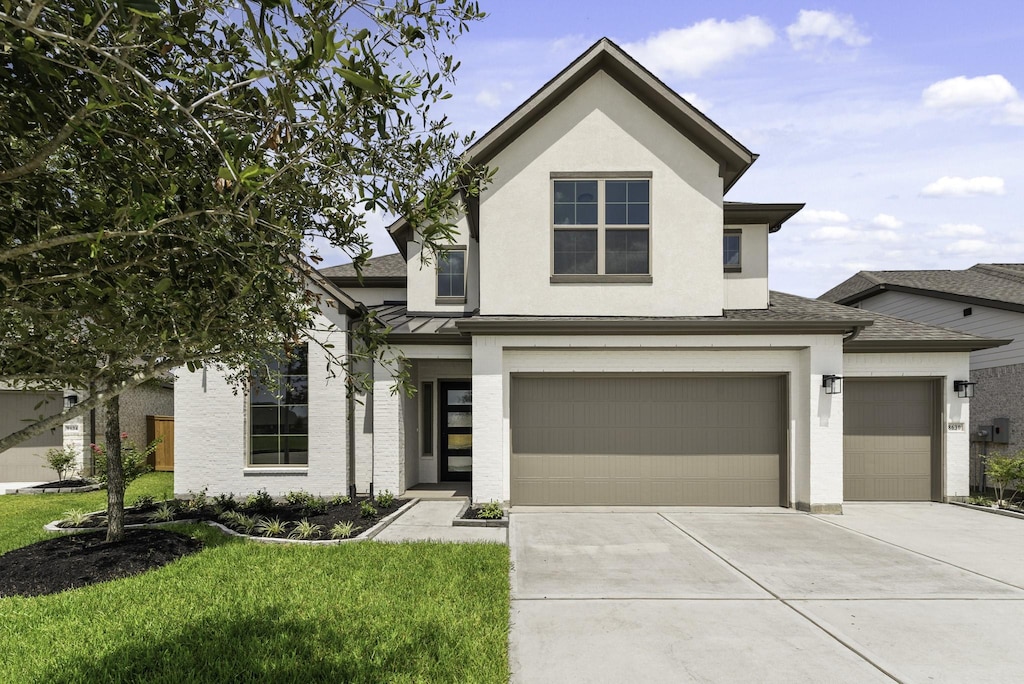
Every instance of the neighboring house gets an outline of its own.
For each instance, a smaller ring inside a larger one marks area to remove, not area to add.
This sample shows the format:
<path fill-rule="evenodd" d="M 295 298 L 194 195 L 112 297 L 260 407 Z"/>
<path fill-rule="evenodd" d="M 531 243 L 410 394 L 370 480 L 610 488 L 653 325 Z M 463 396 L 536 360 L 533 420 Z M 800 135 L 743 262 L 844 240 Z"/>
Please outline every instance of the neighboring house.
<path fill-rule="evenodd" d="M 346 400 L 345 377 L 328 378 L 318 344 L 284 373 L 290 386 L 309 389 L 283 393 L 281 400 L 259 387 L 235 395 L 218 369 L 178 374 L 175 491 L 250 492 L 263 488 L 277 496 L 295 488 L 325 494 L 356 488 L 402 492 L 428 482 L 470 481 L 473 500 L 533 504 L 675 504 L 780 506 L 839 513 L 845 500 L 940 500 L 968 495 L 968 401 L 953 393 L 953 381 L 968 378 L 970 351 L 998 346 L 1002 342 L 768 290 L 768 240 L 802 205 L 729 202 L 723 197 L 757 157 L 606 39 L 598 42 L 465 152 L 470 161 L 497 170 L 493 182 L 469 205 L 445 258 L 424 260 L 416 234 L 401 220 L 389 229 L 400 253 L 371 260 L 360 280 L 350 265 L 328 268 L 310 284 L 324 295 L 321 324 L 334 323 L 334 333 L 312 332 L 314 340 L 332 336 L 335 350 L 347 343 L 347 326 L 369 308 L 389 326 L 394 353 L 407 359 L 415 397 L 393 392 L 393 377 L 381 365 L 357 367 L 373 376 L 373 392 Z"/>
<path fill-rule="evenodd" d="M 50 448 L 72 447 L 79 454 L 78 467 L 83 474 L 93 474 L 93 461 L 90 443 L 103 443 L 105 422 L 102 410 L 94 410 L 59 427 L 47 431 L 0 454 L 0 482 L 50 481 L 56 478 L 56 473 L 47 466 L 44 456 Z M 86 391 L 70 389 L 62 391 L 46 392 L 0 389 L 0 436 L 6 436 L 24 427 L 30 422 L 62 411 L 65 403 L 72 404 L 85 399 L 88 395 Z M 174 416 L 174 390 L 169 380 L 146 383 L 122 394 L 120 401 L 120 421 L 122 430 L 140 447 L 147 445 L 147 416 Z"/>
<path fill-rule="evenodd" d="M 1011 339 L 1011 343 L 1003 347 L 977 350 L 971 354 L 970 380 L 976 383 L 971 401 L 971 429 L 973 442 L 981 452 L 1024 450 L 1024 264 L 978 264 L 966 270 L 862 271 L 822 295 L 820 299 L 920 322 L 984 336 Z M 994 425 L 1000 428 L 997 434 L 982 433 L 981 427 Z"/>

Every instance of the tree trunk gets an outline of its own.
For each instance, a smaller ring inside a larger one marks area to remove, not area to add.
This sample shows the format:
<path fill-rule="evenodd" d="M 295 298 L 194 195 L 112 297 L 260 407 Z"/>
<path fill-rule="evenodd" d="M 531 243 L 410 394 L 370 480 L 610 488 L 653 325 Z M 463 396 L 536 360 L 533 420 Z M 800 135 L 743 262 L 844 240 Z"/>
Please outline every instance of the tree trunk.
<path fill-rule="evenodd" d="M 123 465 L 121 451 L 121 434 L 119 418 L 119 396 L 116 395 L 109 399 L 106 405 L 105 445 L 107 473 L 107 510 L 108 526 L 106 542 L 121 542 L 124 537 L 124 494 L 125 486 Z"/>

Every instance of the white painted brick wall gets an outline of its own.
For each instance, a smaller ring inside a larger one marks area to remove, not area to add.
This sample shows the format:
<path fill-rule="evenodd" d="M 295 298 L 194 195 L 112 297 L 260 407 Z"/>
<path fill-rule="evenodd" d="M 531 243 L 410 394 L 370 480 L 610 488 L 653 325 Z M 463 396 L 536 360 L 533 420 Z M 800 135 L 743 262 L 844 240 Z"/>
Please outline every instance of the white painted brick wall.
<path fill-rule="evenodd" d="M 348 435 L 346 389 L 343 370 L 337 369 L 338 377 L 330 378 L 326 369 L 328 352 L 315 342 L 308 343 L 309 363 L 309 462 L 306 468 L 248 467 L 248 397 L 242 390 L 235 393 L 226 380 L 223 369 L 212 367 L 193 373 L 179 368 L 175 385 L 175 461 L 174 492 L 179 495 L 207 489 L 209 494 L 231 493 L 242 495 L 265 489 L 274 496 L 301 489 L 315 494 L 330 495 L 347 492 L 347 453 Z M 334 345 L 333 353 L 346 349 L 345 316 L 325 306 L 310 337 Z M 331 322 L 334 329 L 325 330 Z"/>
<path fill-rule="evenodd" d="M 508 502 L 510 498 L 510 451 L 508 447 L 509 424 L 507 407 L 508 397 L 506 376 L 503 372 L 502 348 L 495 337 L 475 335 L 473 339 L 472 381 L 473 385 L 473 460 L 472 493 L 475 502 L 487 502 L 492 500 Z"/>
<path fill-rule="evenodd" d="M 378 363 L 374 363 L 373 414 L 373 483 L 375 492 L 388 490 L 397 495 L 405 492 L 405 439 L 404 402 L 401 392 L 392 392 L 395 382 L 390 373 L 389 369 Z"/>

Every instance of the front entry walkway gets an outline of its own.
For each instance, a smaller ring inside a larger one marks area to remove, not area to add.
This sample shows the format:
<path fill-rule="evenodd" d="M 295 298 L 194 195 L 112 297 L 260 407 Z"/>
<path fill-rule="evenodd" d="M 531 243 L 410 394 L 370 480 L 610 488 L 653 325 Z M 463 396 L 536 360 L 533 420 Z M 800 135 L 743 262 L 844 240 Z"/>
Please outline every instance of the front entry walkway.
<path fill-rule="evenodd" d="M 421 500 L 408 511 L 399 517 L 375 537 L 376 541 L 391 542 L 414 541 L 478 542 L 507 543 L 507 528 L 465 527 L 453 527 L 452 522 L 464 505 L 464 499 L 454 500 Z"/>
<path fill-rule="evenodd" d="M 1024 521 L 938 504 L 847 504 L 844 516 L 813 516 L 779 509 L 729 510 L 678 508 L 598 512 L 579 509 L 533 512 L 512 511 L 510 534 L 512 566 L 511 666 L 515 682 L 619 681 L 726 682 L 859 682 L 989 681 L 1024 669 L 1024 652 L 1018 646 L 1024 618 Z"/>

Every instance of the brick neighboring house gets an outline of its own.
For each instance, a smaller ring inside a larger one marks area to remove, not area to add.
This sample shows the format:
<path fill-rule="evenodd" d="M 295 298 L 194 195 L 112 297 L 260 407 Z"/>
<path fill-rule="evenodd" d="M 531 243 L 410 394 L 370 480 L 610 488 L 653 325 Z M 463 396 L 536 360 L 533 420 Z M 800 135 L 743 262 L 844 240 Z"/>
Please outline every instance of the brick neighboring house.
<path fill-rule="evenodd" d="M 968 433 L 947 427 L 969 422 L 970 403 L 953 392 L 953 382 L 968 378 L 970 351 L 997 347 L 1004 342 L 769 290 L 768 242 L 802 204 L 735 202 L 724 197 L 757 157 L 607 39 L 601 39 L 465 152 L 468 162 L 497 169 L 492 183 L 466 207 L 445 258 L 424 260 L 418 235 L 401 219 L 389 228 L 398 253 L 371 259 L 360 280 L 350 265 L 310 273 L 310 287 L 324 295 L 319 320 L 294 361 L 281 369 L 286 384 L 273 393 L 254 380 L 247 393 L 232 391 L 219 368 L 177 373 L 175 492 L 248 493 L 264 487 L 274 496 L 298 489 L 320 494 L 387 489 L 397 494 L 439 482 L 469 482 L 474 500 L 527 504 L 631 504 L 780 506 L 836 514 L 850 500 L 943 500 L 968 496 Z M 388 324 L 392 351 L 406 359 L 415 396 L 392 392 L 394 382 L 386 367 L 356 364 L 373 379 L 372 393 L 347 398 L 345 378 L 326 373 L 323 340 L 345 350 L 350 322 L 371 311 Z"/>
<path fill-rule="evenodd" d="M 1018 451 L 1024 448 L 1024 264 L 978 264 L 966 270 L 861 271 L 822 295 L 820 299 L 923 323 L 985 336 L 1013 340 L 1005 346 L 974 351 L 970 358 L 970 380 L 976 383 L 974 396 L 971 400 L 971 427 L 974 451 Z M 979 430 L 1001 418 L 1009 420 L 1009 435 L 996 435 L 993 444 L 980 440 Z"/>

